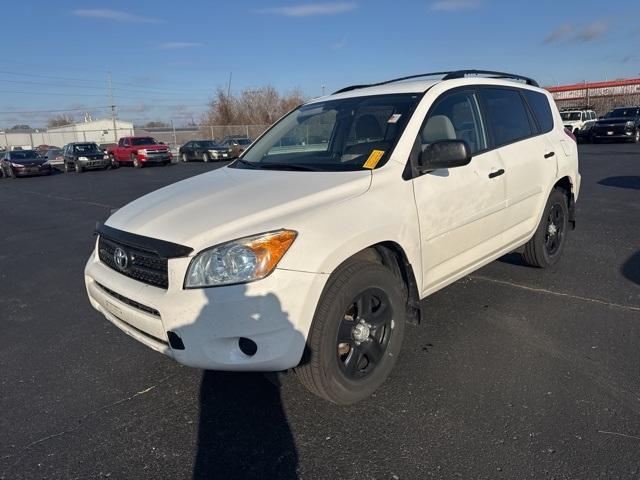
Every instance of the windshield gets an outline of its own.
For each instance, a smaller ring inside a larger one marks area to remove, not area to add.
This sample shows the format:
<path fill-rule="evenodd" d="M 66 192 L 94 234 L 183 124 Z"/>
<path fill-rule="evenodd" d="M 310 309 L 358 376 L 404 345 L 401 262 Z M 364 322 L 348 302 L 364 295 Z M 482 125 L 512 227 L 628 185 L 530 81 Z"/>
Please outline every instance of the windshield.
<path fill-rule="evenodd" d="M 36 152 L 32 150 L 23 150 L 19 151 L 15 151 L 11 152 L 11 160 L 13 161 L 28 160 L 38 159 L 38 156 Z"/>
<path fill-rule="evenodd" d="M 634 117 L 638 115 L 638 109 L 632 108 L 634 109 L 628 108 L 618 108 L 606 114 L 604 118 L 629 118 Z"/>
<path fill-rule="evenodd" d="M 220 146 L 214 141 L 200 141 L 202 142 L 198 142 L 202 145 L 203 148 L 210 149 L 218 148 Z"/>
<path fill-rule="evenodd" d="M 250 141 L 252 140 L 245 138 L 241 139 L 237 139 L 237 143 L 240 145 L 248 145 L 252 142 Z"/>
<path fill-rule="evenodd" d="M 285 117 L 249 148 L 239 162 L 234 163 L 233 168 L 266 168 L 278 170 L 306 170 L 331 171 L 358 170 L 364 168 L 376 168 L 384 164 L 404 129 L 421 94 L 397 94 L 349 98 L 303 105 Z"/>
<path fill-rule="evenodd" d="M 132 141 L 132 145 L 136 146 L 143 145 L 154 145 L 158 143 L 151 137 L 141 137 L 139 138 L 133 138 Z"/>
<path fill-rule="evenodd" d="M 581 112 L 562 112 L 561 115 L 563 121 L 579 121 L 581 118 Z"/>
<path fill-rule="evenodd" d="M 80 153 L 84 154 L 89 153 L 100 153 L 97 144 L 93 143 L 88 143 L 86 144 L 78 144 L 74 145 L 74 152 L 76 153 Z"/>

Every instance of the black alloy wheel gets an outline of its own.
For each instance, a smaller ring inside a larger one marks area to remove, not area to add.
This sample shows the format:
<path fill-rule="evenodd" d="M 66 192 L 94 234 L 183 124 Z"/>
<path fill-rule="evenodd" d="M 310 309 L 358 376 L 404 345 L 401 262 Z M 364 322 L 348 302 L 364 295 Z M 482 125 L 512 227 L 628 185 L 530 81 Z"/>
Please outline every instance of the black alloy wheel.
<path fill-rule="evenodd" d="M 369 288 L 356 296 L 345 312 L 341 320 L 336 341 L 337 360 L 342 371 L 349 379 L 358 380 L 364 378 L 372 373 L 384 356 L 387 349 L 392 332 L 393 310 L 387 294 L 378 288 Z"/>
<path fill-rule="evenodd" d="M 564 216 L 564 210 L 562 205 L 558 203 L 554 203 L 549 211 L 547 218 L 547 224 L 545 238 L 545 248 L 549 256 L 555 255 L 559 250 L 563 240 L 564 239 L 566 222 Z"/>

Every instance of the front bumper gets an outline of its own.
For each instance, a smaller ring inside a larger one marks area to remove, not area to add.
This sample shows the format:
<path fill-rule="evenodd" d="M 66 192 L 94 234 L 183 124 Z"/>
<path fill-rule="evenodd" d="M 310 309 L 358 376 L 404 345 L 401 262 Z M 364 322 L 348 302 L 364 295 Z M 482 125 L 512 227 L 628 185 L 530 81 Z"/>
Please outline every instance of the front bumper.
<path fill-rule="evenodd" d="M 111 165 L 111 161 L 108 157 L 107 159 L 101 159 L 79 160 L 75 160 L 85 169 L 98 169 L 107 167 Z"/>
<path fill-rule="evenodd" d="M 42 175 L 48 175 L 52 173 L 52 169 L 49 165 L 49 167 L 43 167 L 27 168 L 19 169 L 14 167 L 10 167 L 14 176 L 18 177 L 22 177 Z"/>
<path fill-rule="evenodd" d="M 120 274 L 100 262 L 94 252 L 86 265 L 85 274 L 86 289 L 92 306 L 119 328 L 147 346 L 168 356 L 185 365 L 206 369 L 234 371 L 279 371 L 294 367 L 299 363 L 303 353 L 306 339 L 319 297 L 328 275 L 276 269 L 270 276 L 262 280 L 247 284 L 203 289 L 182 290 L 182 283 L 190 258 L 169 259 L 169 288 L 165 290 L 142 283 Z M 240 350 L 238 342 L 241 337 L 248 338 L 257 344 L 257 352 L 250 357 Z M 177 348 L 174 342 L 169 342 L 169 331 L 181 340 L 184 349 Z"/>
<path fill-rule="evenodd" d="M 218 160 L 223 160 L 231 158 L 231 156 L 230 152 L 226 151 L 210 151 L 209 153 L 213 159 Z"/>
<path fill-rule="evenodd" d="M 143 163 L 165 163 L 171 162 L 172 156 L 168 151 L 167 153 L 146 155 L 141 154 L 137 154 L 137 159 Z"/>

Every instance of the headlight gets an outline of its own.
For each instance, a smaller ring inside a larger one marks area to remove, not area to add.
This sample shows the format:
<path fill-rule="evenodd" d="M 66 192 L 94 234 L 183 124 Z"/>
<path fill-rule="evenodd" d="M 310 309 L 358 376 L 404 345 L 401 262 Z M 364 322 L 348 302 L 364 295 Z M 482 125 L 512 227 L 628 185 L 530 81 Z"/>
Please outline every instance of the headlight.
<path fill-rule="evenodd" d="M 26 167 L 24 165 L 15 163 L 11 163 L 11 166 L 15 168 L 22 168 Z"/>
<path fill-rule="evenodd" d="M 79 159 L 77 160 L 84 161 L 88 161 L 88 158 L 85 156 L 81 156 L 77 158 Z"/>
<path fill-rule="evenodd" d="M 280 230 L 273 232 L 265 233 L 236 240 L 219 245 L 200 252 L 191 262 L 187 272 L 184 284 L 185 288 L 197 288 L 218 286 L 250 282 L 264 278 L 272 272 L 298 235 L 295 231 L 287 230 Z"/>
<path fill-rule="evenodd" d="M 110 158 L 109 155 L 105 155 L 107 154 L 103 155 L 103 158 L 104 160 L 108 160 Z"/>
<path fill-rule="evenodd" d="M 145 156 L 147 155 L 147 149 L 142 149 L 138 150 L 138 153 Z"/>
<path fill-rule="evenodd" d="M 627 121 L 625 127 L 629 129 L 635 128 L 634 127 L 635 125 L 633 121 Z"/>

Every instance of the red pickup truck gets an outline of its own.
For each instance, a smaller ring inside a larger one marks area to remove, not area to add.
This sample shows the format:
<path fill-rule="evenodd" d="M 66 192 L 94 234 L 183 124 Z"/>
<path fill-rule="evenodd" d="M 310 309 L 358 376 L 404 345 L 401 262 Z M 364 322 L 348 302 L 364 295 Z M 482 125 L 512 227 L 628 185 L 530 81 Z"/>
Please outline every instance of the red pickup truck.
<path fill-rule="evenodd" d="M 139 168 L 146 164 L 159 163 L 166 165 L 170 164 L 172 159 L 172 155 L 167 145 L 157 142 L 153 137 L 138 137 L 132 136 L 120 138 L 118 144 L 107 149 L 107 152 L 111 159 L 112 165 L 116 167 L 123 163 L 132 163 L 134 167 Z"/>

